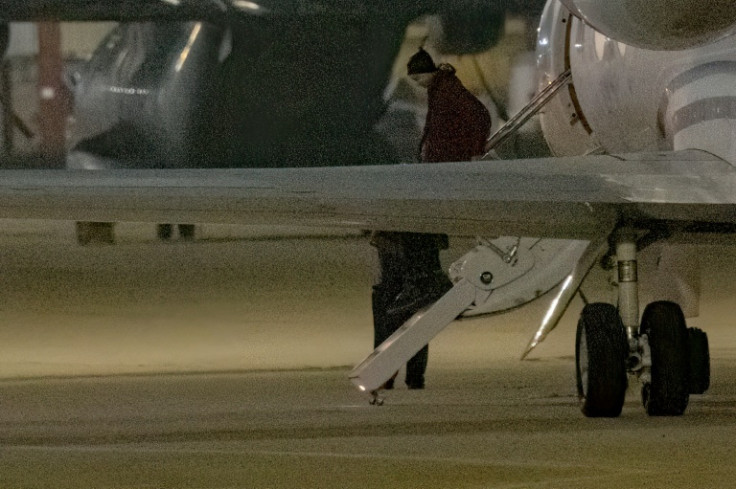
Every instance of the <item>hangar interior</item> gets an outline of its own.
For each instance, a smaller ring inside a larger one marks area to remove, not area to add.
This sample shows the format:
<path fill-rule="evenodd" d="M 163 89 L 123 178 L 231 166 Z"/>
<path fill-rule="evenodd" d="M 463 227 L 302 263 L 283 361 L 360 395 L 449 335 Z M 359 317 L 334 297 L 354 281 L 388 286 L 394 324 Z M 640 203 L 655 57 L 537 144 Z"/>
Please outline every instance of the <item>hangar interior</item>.
<path fill-rule="evenodd" d="M 2 66 L 2 146 L 0 150 L 0 166 L 4 168 L 21 167 L 65 167 L 67 154 L 100 123 L 96 121 L 86 122 L 87 114 L 83 108 L 85 95 L 78 92 L 77 81 L 120 24 L 115 22 L 80 22 L 36 23 L 10 23 L 8 48 Z M 442 53 L 441 29 L 435 16 L 424 16 L 411 23 L 406 29 L 404 40 L 394 60 L 391 78 L 385 86 L 383 96 L 386 113 L 376 126 L 389 139 L 402 139 L 392 146 L 401 148 L 399 157 L 402 161 L 411 160 L 421 132 L 425 93 L 409 82 L 405 75 L 406 62 L 420 45 L 426 47 L 439 62 L 451 63 L 457 70 L 460 78 L 491 110 L 494 118 L 494 131 L 530 99 L 536 89 L 533 73 L 534 57 L 533 51 L 536 18 L 508 12 L 496 41 L 486 49 L 468 54 Z M 536 135 L 520 144 L 512 142 L 500 151 L 500 156 L 531 156 L 543 154 L 548 150 L 539 139 L 538 130 L 531 121 L 526 131 Z"/>

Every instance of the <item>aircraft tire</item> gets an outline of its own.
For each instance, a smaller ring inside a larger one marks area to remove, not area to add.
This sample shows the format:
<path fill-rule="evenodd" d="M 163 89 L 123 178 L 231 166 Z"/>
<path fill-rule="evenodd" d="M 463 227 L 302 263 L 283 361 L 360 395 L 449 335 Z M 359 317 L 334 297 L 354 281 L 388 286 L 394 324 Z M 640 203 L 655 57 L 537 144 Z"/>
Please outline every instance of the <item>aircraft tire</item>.
<path fill-rule="evenodd" d="M 702 394 L 708 390 L 710 383 L 710 367 L 709 346 L 707 334 L 699 328 L 688 328 L 690 361 L 690 394 Z"/>
<path fill-rule="evenodd" d="M 678 416 L 683 414 L 689 401 L 690 381 L 690 353 L 688 343 L 688 332 L 682 311 L 677 304 L 667 301 L 660 301 L 649 304 L 645 309 L 641 321 L 640 332 L 648 336 L 652 359 L 651 382 L 642 387 L 642 399 L 646 412 L 651 416 Z"/>
<path fill-rule="evenodd" d="M 624 402 L 627 385 L 626 359 L 628 352 L 625 332 L 619 314 L 613 305 L 602 303 L 592 303 L 585 306 L 579 319 L 576 336 L 576 371 L 578 395 L 581 401 L 581 410 L 586 417 L 618 417 L 621 413 Z"/>

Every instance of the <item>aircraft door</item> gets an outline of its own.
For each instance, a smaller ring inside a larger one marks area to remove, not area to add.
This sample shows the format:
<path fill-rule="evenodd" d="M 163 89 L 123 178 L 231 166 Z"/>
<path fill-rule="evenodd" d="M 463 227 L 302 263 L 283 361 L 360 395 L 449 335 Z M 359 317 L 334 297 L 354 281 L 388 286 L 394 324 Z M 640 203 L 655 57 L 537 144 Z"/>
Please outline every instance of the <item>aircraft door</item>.
<path fill-rule="evenodd" d="M 564 156 L 586 154 L 597 149 L 599 145 L 578 101 L 573 73 L 573 80 L 567 87 L 560 90 L 545 106 L 540 112 L 540 123 L 547 143 L 553 155 Z M 572 24 L 577 21 L 566 8 L 558 2 L 548 2 L 541 19 L 537 43 L 537 66 L 539 74 L 539 90 L 542 90 L 550 84 L 562 73 L 570 68 L 569 51 L 572 47 Z"/>
<path fill-rule="evenodd" d="M 467 266 L 479 266 L 484 270 L 489 270 L 493 275 L 491 285 L 492 292 L 487 300 L 473 305 L 464 312 L 463 316 L 472 316 L 500 312 L 521 306 L 541 296 L 551 290 L 571 274 L 588 245 L 588 241 L 550 239 L 525 237 L 502 237 L 491 240 L 481 240 L 479 245 L 452 265 L 449 272 L 450 278 L 455 282 L 460 277 L 475 276 L 483 270 L 470 270 Z"/>

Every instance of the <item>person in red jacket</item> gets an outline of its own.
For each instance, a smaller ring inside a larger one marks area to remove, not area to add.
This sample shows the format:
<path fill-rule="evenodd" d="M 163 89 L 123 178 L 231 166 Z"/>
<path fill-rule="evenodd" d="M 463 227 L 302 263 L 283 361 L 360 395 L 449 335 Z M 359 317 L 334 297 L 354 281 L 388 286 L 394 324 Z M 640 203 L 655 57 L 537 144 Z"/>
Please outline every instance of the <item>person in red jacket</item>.
<path fill-rule="evenodd" d="M 435 65 L 431 57 L 424 49 L 420 49 L 408 62 L 408 73 L 411 78 L 428 91 L 428 109 L 420 149 L 420 161 L 425 162 L 440 162 L 467 161 L 484 154 L 484 148 L 491 129 L 491 119 L 488 110 L 472 93 L 465 88 L 455 74 L 456 70 L 448 64 Z"/>
<path fill-rule="evenodd" d="M 380 267 L 380 279 L 373 289 L 374 346 L 378 346 L 416 312 L 434 302 L 453 286 L 441 267 L 439 251 L 448 247 L 447 235 L 397 232 L 375 232 L 370 242 L 377 248 Z M 437 67 L 428 53 L 422 47 L 407 64 L 408 76 L 428 90 L 428 111 L 420 147 L 420 161 L 428 163 L 459 161 L 468 161 L 483 154 L 491 126 L 490 116 L 484 105 L 462 85 L 451 65 L 443 64 Z M 410 389 L 424 389 L 428 356 L 428 345 L 407 362 L 405 382 Z M 384 387 L 390 389 L 395 381 L 392 377 Z"/>

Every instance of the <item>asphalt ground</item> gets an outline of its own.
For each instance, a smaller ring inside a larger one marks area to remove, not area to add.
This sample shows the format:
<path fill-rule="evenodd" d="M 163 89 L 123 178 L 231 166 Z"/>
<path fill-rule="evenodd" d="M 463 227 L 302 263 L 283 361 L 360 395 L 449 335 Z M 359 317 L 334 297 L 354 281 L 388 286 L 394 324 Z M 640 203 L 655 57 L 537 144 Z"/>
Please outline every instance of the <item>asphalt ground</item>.
<path fill-rule="evenodd" d="M 693 396 L 684 417 L 650 418 L 643 412 L 636 382 L 632 380 L 620 419 L 585 419 L 580 412 L 574 384 L 574 330 L 581 303 L 576 299 L 557 330 L 524 363 L 517 360 L 547 306 L 541 302 L 503 316 L 455 321 L 432 342 L 426 390 L 410 392 L 400 381 L 381 406 L 374 406 L 346 380 L 349 369 L 371 351 L 370 297 L 373 253 L 362 236 L 320 231 L 305 237 L 301 231 L 205 227 L 195 242 L 158 243 L 151 225 L 119 226 L 116 246 L 77 247 L 71 223 L 1 221 L 0 225 L 2 297 L 0 301 L 0 488 L 318 488 L 375 487 L 408 488 L 654 488 L 731 487 L 735 478 L 733 438 L 736 433 L 736 342 L 731 327 L 734 287 L 730 278 L 736 256 L 725 247 L 704 249 L 701 317 L 688 322 L 709 332 L 712 360 L 712 386 L 704 396 Z M 600 287 L 606 280 L 593 276 L 587 287 Z"/>

